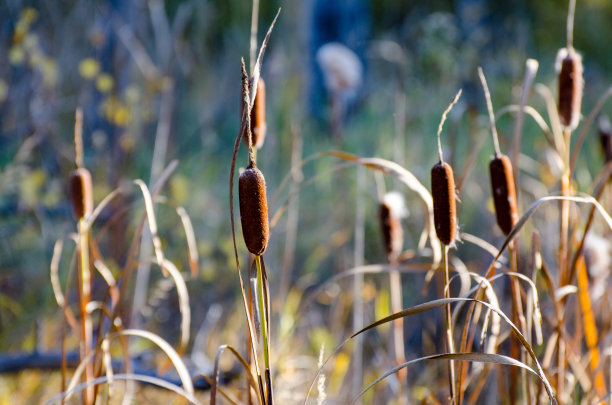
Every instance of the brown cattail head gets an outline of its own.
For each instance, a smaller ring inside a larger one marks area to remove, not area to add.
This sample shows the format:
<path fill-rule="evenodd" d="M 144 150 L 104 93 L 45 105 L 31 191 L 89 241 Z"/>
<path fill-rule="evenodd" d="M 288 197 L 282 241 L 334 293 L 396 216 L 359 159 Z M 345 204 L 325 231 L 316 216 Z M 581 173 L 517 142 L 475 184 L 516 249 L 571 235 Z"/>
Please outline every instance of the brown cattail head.
<path fill-rule="evenodd" d="M 518 215 L 516 197 L 516 192 L 512 165 L 510 160 L 507 155 L 500 154 L 491 160 L 489 167 L 495 209 L 498 224 L 504 234 L 508 235 L 518 220 Z"/>
<path fill-rule="evenodd" d="M 401 194 L 394 192 L 386 194 L 380 205 L 379 212 L 379 216 L 385 249 L 389 263 L 395 261 L 401 253 L 403 245 L 403 232 L 401 224 L 401 218 L 406 215 L 406 209 Z"/>
<path fill-rule="evenodd" d="M 559 69 L 558 83 L 559 87 L 559 106 L 558 104 L 559 117 L 562 125 L 572 130 L 576 129 L 580 117 L 583 86 L 583 68 L 581 56 L 572 48 L 562 48 L 557 55 L 557 62 Z"/>
<path fill-rule="evenodd" d="M 241 221 L 244 240 L 247 247 L 250 252 L 255 255 L 259 255 L 263 254 L 267 247 L 269 236 L 268 209 L 267 202 L 265 180 L 263 175 L 259 169 L 253 165 L 244 170 L 239 177 L 239 201 Z"/>
<path fill-rule="evenodd" d="M 251 127 L 253 147 L 258 150 L 263 146 L 265 139 L 267 125 L 266 124 L 265 86 L 264 80 L 260 77 L 258 81 L 257 91 L 251 112 Z M 248 147 L 248 134 L 245 133 L 244 140 L 245 143 Z M 242 109 L 244 109 L 244 100 L 242 100 Z"/>
<path fill-rule="evenodd" d="M 78 219 L 82 219 L 93 211 L 93 195 L 92 178 L 90 172 L 85 168 L 78 168 L 71 173 L 70 180 L 70 185 L 71 199 L 73 207 L 73 212 Z"/>
<path fill-rule="evenodd" d="M 604 155 L 606 164 L 612 160 L 612 127 L 608 118 L 606 115 L 602 115 L 598 118 L 598 122 L 600 142 Z"/>
<path fill-rule="evenodd" d="M 431 174 L 433 203 L 435 228 L 438 239 L 445 245 L 451 245 L 455 242 L 457 222 L 456 221 L 456 209 L 455 186 L 453 170 L 449 164 L 445 162 L 441 162 L 432 167 Z"/>

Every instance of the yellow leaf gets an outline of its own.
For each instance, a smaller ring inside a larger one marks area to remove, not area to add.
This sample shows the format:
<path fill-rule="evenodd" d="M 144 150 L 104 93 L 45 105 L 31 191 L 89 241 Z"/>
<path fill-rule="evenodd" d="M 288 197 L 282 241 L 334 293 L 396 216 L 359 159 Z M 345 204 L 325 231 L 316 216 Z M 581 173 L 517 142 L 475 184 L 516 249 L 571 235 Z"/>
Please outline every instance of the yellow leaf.
<path fill-rule="evenodd" d="M 81 61 L 78 68 L 81 75 L 86 79 L 90 80 L 94 78 L 98 75 L 100 68 L 99 62 L 93 58 L 86 58 Z"/>
<path fill-rule="evenodd" d="M 106 73 L 101 73 L 98 77 L 96 81 L 96 88 L 102 93 L 107 93 L 113 89 L 114 85 L 114 80 L 112 76 Z"/>
<path fill-rule="evenodd" d="M 38 11 L 35 9 L 31 7 L 26 7 L 26 8 L 22 10 L 20 18 L 26 23 L 28 24 L 28 25 L 32 23 L 37 19 L 38 15 Z"/>
<path fill-rule="evenodd" d="M 25 53 L 23 47 L 19 45 L 15 45 L 9 50 L 9 54 L 8 57 L 10 64 L 15 65 L 20 65 L 24 63 L 25 59 Z"/>

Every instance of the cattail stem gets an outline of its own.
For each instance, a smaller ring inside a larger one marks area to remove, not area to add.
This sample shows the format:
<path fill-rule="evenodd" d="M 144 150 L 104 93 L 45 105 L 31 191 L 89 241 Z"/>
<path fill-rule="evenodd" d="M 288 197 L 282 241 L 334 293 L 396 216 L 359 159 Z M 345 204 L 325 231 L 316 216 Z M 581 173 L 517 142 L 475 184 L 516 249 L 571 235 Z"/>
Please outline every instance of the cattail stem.
<path fill-rule="evenodd" d="M 574 24 L 575 8 L 576 0 L 569 0 L 569 7 L 567 19 L 567 47 L 568 51 L 569 49 L 573 48 L 573 32 Z"/>
<path fill-rule="evenodd" d="M 255 261 L 257 269 L 257 284 L 259 300 L 259 305 L 263 347 L 264 355 L 264 366 L 266 375 L 269 375 L 270 365 L 269 358 L 268 335 L 268 313 L 266 303 L 264 296 L 264 284 L 261 265 L 261 255 L 255 255 Z M 271 384 L 268 382 L 266 385 L 267 398 L 271 397 Z M 272 404 L 265 401 L 270 405 Z"/>
<path fill-rule="evenodd" d="M 76 109 L 75 116 L 74 135 L 75 157 L 75 163 L 77 168 L 83 167 L 83 141 L 82 137 L 83 121 L 83 115 L 82 110 L 80 107 Z"/>
<path fill-rule="evenodd" d="M 451 305 L 447 303 L 446 310 L 446 323 L 447 345 L 448 353 L 454 354 L 455 350 L 452 331 L 452 322 Z M 450 298 L 450 282 L 448 260 L 448 252 L 449 246 L 443 245 L 442 253 L 443 251 L 444 279 L 444 298 Z M 456 404 L 457 392 L 457 388 L 455 385 L 455 365 L 453 360 L 449 360 L 449 383 L 451 404 Z"/>
<path fill-rule="evenodd" d="M 92 327 L 91 318 L 87 311 L 87 306 L 91 300 L 91 271 L 89 265 L 89 258 L 88 239 L 89 231 L 85 219 L 81 217 L 78 224 L 79 235 L 80 277 L 80 301 L 81 323 L 81 360 L 85 359 L 92 347 Z M 90 386 L 85 389 L 84 404 L 93 404 L 94 400 L 94 387 Z M 93 365 L 90 361 L 86 366 L 84 374 L 84 382 L 86 383 L 93 380 Z"/>
<path fill-rule="evenodd" d="M 526 320 L 524 314 L 519 282 L 516 277 L 511 277 L 510 283 L 512 296 L 512 319 L 514 324 L 520 326 L 521 332 L 525 335 L 527 335 L 526 328 Z M 509 244 L 509 254 L 511 269 L 513 273 L 518 273 L 518 259 L 516 239 Z M 510 395 L 510 403 L 516 403 L 517 388 L 516 385 L 517 381 L 516 376 L 518 371 L 515 367 L 510 370 L 510 379 L 509 383 Z M 522 360 L 521 349 L 519 343 L 514 339 L 511 340 L 511 355 L 518 360 Z M 526 386 L 526 375 L 521 372 L 522 386 Z"/>
<path fill-rule="evenodd" d="M 491 98 L 488 86 L 482 68 L 478 66 L 478 72 L 485 96 L 488 113 L 489 117 L 492 136 L 493 138 L 494 148 L 496 156 L 501 155 L 497 130 L 496 131 L 495 118 Z"/>
<path fill-rule="evenodd" d="M 446 120 L 448 114 L 454 106 L 458 101 L 462 93 L 461 88 L 443 113 L 438 127 L 437 134 L 437 141 L 439 157 L 440 163 L 444 163 L 440 137 L 442 130 L 444 124 Z"/>

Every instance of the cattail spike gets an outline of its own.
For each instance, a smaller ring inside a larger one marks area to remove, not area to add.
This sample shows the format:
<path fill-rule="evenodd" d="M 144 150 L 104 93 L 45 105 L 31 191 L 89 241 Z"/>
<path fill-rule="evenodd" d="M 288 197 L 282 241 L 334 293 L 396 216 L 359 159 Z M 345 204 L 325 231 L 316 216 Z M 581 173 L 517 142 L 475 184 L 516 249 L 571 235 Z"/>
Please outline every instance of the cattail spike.
<path fill-rule="evenodd" d="M 489 166 L 494 203 L 496 214 L 497 222 L 503 233 L 507 236 L 518 220 L 518 214 L 516 198 L 516 193 L 512 165 L 510 159 L 505 155 L 498 155 L 492 159 Z"/>
<path fill-rule="evenodd" d="M 456 217 L 456 209 L 455 186 L 453 170 L 449 164 L 445 162 L 441 162 L 433 166 L 431 172 L 432 190 L 434 214 L 434 221 L 437 238 L 443 243 L 448 246 L 452 245 L 455 241 L 457 224 Z"/>
<path fill-rule="evenodd" d="M 251 138 L 252 145 L 255 149 L 259 149 L 263 146 L 265 139 L 267 125 L 266 124 L 265 86 L 264 80 L 260 77 L 257 87 L 255 99 L 251 111 L 251 128 L 252 140 Z M 245 145 L 249 146 L 249 137 L 245 135 L 244 139 Z M 243 99 L 242 104 L 243 110 L 245 105 Z M 250 83 L 252 83 L 251 79 Z"/>
<path fill-rule="evenodd" d="M 70 183 L 71 199 L 74 214 L 79 220 L 90 214 L 93 210 L 93 193 L 92 178 L 90 172 L 85 168 L 81 167 L 73 171 L 70 178 Z"/>
<path fill-rule="evenodd" d="M 402 195 L 396 192 L 391 192 L 386 194 L 381 203 L 379 209 L 379 217 L 385 250 L 389 262 L 393 262 L 400 256 L 403 245 L 403 232 L 401 224 L 401 217 L 407 214 Z"/>
<path fill-rule="evenodd" d="M 254 165 L 250 165 L 239 175 L 239 201 L 241 221 L 244 239 L 247 247 L 250 252 L 255 255 L 259 255 L 263 254 L 267 247 L 269 235 L 268 211 L 265 180 L 263 175 L 259 169 Z"/>
<path fill-rule="evenodd" d="M 578 125 L 580 116 L 583 87 L 583 68 L 581 56 L 572 48 L 563 48 L 558 53 L 557 58 L 560 64 L 560 69 L 558 78 L 559 84 L 559 106 L 558 104 L 559 117 L 562 125 L 573 131 Z"/>

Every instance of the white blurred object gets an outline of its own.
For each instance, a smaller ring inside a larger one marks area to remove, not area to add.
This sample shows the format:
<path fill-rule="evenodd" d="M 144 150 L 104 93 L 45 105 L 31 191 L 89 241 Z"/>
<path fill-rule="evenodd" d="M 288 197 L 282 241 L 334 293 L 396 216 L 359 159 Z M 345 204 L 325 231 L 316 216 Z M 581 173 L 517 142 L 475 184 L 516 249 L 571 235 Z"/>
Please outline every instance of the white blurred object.
<path fill-rule="evenodd" d="M 405 218 L 410 214 L 407 207 L 403 196 L 400 192 L 396 191 L 392 191 L 386 193 L 383 198 L 383 203 L 387 205 L 394 216 L 398 218 Z"/>
<path fill-rule="evenodd" d="M 337 137 L 341 136 L 344 117 L 347 106 L 355 99 L 362 82 L 363 70 L 363 66 L 357 55 L 350 49 L 344 45 L 336 42 L 331 42 L 323 45 L 319 48 L 316 54 L 316 61 L 323 73 L 325 85 L 329 93 L 330 107 L 330 129 L 333 136 Z"/>
<path fill-rule="evenodd" d="M 362 81 L 363 70 L 363 66 L 356 53 L 341 43 L 335 42 L 330 42 L 320 47 L 316 54 L 316 60 L 320 67 L 323 73 L 327 89 L 332 93 L 352 93 L 351 96 L 354 96 Z"/>
<path fill-rule="evenodd" d="M 602 297 L 606 290 L 610 273 L 612 269 L 612 243 L 606 238 L 593 234 L 588 234 L 585 240 L 584 247 L 584 254 L 588 271 L 593 281 L 591 284 L 591 292 L 593 300 L 596 301 Z"/>

